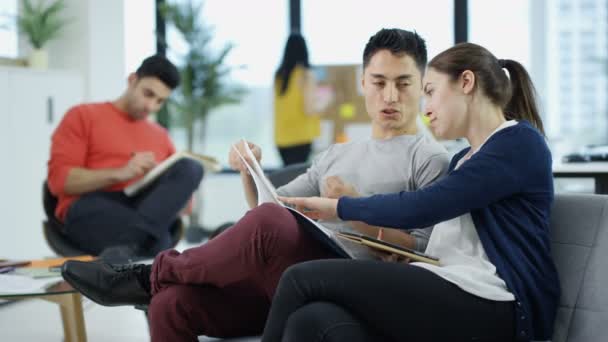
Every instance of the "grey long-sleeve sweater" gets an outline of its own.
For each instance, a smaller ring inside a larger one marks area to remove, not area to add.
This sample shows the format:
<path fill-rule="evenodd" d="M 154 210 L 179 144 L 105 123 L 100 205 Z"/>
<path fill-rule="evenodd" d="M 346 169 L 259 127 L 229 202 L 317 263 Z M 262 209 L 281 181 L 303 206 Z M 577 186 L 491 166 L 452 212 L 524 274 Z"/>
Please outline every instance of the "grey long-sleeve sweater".
<path fill-rule="evenodd" d="M 339 176 L 344 181 L 354 186 L 357 191 L 363 196 L 404 191 L 412 191 L 422 188 L 443 176 L 447 171 L 449 163 L 448 153 L 443 146 L 423 134 L 403 135 L 387 139 L 373 139 L 333 145 L 327 150 L 316 157 L 308 171 L 276 191 L 282 196 L 324 196 L 323 189 L 324 180 L 330 176 Z M 413 229 L 409 232 L 416 238 L 416 250 L 424 251 L 431 233 L 432 227 Z M 339 221 L 327 222 L 320 222 L 326 228 L 353 231 L 347 222 Z"/>

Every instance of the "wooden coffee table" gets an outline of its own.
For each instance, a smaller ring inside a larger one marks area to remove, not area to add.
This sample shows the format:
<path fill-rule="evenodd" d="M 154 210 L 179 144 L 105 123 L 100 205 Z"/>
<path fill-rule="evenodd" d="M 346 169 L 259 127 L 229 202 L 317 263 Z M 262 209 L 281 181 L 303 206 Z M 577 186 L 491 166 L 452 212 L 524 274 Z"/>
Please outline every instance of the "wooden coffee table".
<path fill-rule="evenodd" d="M 0 293 L 0 299 L 23 300 L 37 298 L 59 304 L 62 318 L 65 340 L 67 342 L 86 342 L 86 335 L 82 303 L 82 296 L 65 281 L 62 281 L 46 289 L 35 292 L 14 293 L 6 294 Z"/>

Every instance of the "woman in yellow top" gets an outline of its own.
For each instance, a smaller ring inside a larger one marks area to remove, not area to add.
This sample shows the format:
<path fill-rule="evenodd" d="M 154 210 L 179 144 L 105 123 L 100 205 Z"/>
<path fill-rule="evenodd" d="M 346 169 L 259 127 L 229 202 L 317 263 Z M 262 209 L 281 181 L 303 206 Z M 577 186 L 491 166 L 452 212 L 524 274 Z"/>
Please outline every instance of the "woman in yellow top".
<path fill-rule="evenodd" d="M 320 119 L 314 108 L 314 95 L 316 84 L 308 59 L 308 53 L 306 43 L 303 37 L 297 33 L 291 33 L 287 41 L 282 61 L 275 74 L 274 89 L 275 135 L 275 140 L 284 165 L 306 162 L 310 154 L 313 139 L 320 134 Z"/>

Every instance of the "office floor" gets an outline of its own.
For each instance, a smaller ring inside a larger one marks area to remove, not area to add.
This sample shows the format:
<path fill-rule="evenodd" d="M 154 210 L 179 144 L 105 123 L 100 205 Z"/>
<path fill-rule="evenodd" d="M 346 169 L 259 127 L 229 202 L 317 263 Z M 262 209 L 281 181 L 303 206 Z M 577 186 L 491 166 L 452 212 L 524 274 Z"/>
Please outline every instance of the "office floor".
<path fill-rule="evenodd" d="M 63 331 L 59 308 L 56 304 L 40 300 L 29 300 L 0 306 L 0 341 L 22 341 L 59 342 L 63 340 Z M 87 336 L 89 342 L 114 341 L 131 341 L 140 342 L 149 341 L 148 327 L 143 313 L 130 307 L 123 307 L 111 308 L 103 307 L 86 300 L 84 304 L 84 313 Z"/>

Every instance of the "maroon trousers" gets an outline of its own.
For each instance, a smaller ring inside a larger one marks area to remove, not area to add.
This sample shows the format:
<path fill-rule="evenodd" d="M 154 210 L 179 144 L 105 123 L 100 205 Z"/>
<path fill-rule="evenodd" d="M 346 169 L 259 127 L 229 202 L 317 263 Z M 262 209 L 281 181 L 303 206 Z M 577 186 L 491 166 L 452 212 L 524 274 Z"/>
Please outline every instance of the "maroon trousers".
<path fill-rule="evenodd" d="M 151 276 L 152 298 L 149 308 L 149 316 L 152 341 L 197 341 L 197 336 L 204 335 L 219 337 L 229 337 L 258 335 L 262 333 L 272 299 L 282 273 L 291 265 L 305 261 L 336 257 L 333 253 L 322 246 L 304 231 L 299 229 L 297 221 L 289 211 L 275 204 L 263 204 L 251 210 L 231 228 L 205 244 L 180 253 L 174 250 L 165 251 L 157 256 L 154 262 Z"/>

